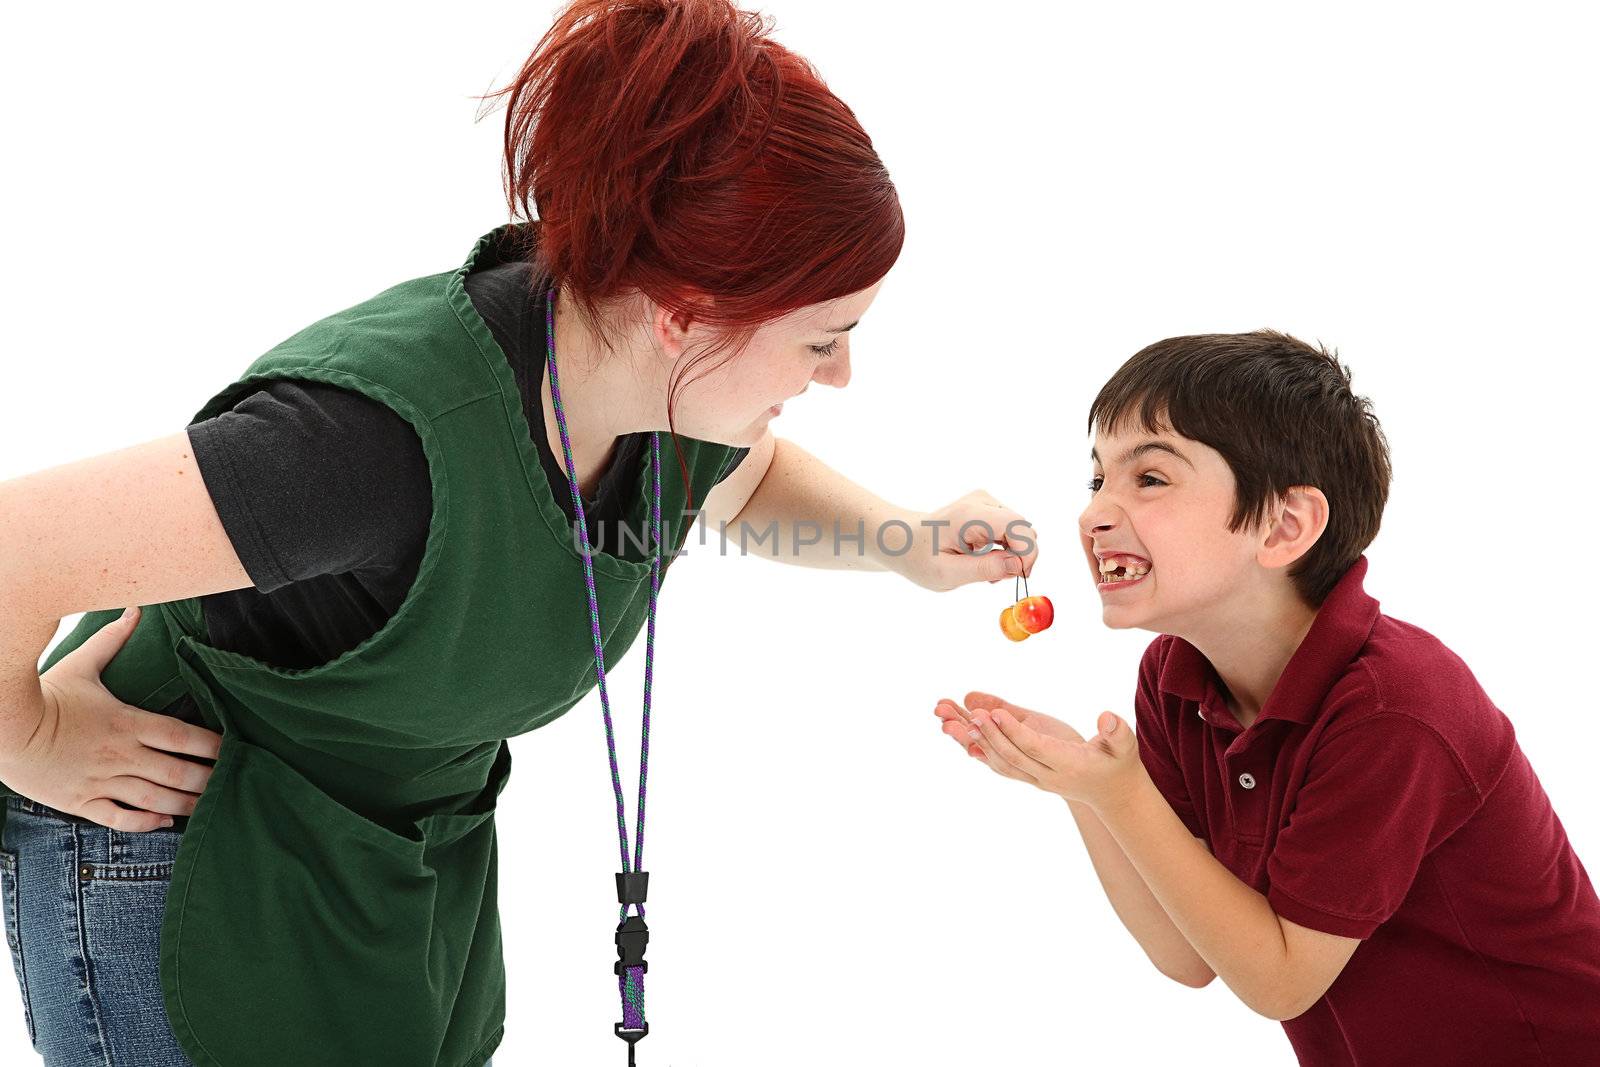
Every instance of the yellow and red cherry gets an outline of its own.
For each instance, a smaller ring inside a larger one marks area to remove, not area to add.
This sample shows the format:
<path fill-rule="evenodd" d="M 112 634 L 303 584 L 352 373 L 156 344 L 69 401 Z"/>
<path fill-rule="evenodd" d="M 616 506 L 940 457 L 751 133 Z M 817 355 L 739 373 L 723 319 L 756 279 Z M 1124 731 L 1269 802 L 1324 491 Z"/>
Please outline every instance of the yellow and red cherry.
<path fill-rule="evenodd" d="M 1049 627 L 1053 621 L 1053 606 L 1047 597 L 1040 595 L 1033 595 L 1018 601 L 1013 607 L 1013 615 L 1018 625 L 1031 634 L 1039 632 Z"/>
<path fill-rule="evenodd" d="M 1001 628 L 1006 637 L 1015 642 L 1026 640 L 1030 634 L 1015 617 L 1014 606 L 1009 606 L 1001 612 L 1000 622 Z"/>

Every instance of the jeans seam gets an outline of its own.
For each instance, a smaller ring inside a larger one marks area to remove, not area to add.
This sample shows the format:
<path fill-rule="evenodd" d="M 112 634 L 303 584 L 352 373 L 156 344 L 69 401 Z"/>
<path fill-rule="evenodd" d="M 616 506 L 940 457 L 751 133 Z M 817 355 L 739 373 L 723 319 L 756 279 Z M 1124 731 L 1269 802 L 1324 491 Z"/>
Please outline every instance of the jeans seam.
<path fill-rule="evenodd" d="M 8 947 L 13 956 L 13 960 L 23 1002 L 26 1028 L 31 1046 L 37 1047 L 37 1037 L 26 973 L 26 963 L 21 950 L 21 934 L 20 863 L 16 855 L 0 847 L 0 864 L 8 867 L 11 883 L 11 900 L 9 908 L 8 924 L 16 940 L 16 945 Z"/>
<path fill-rule="evenodd" d="M 113 1067 L 110 1057 L 110 1046 L 106 1036 L 101 1010 L 96 991 L 87 938 L 87 923 L 84 911 L 84 901 L 81 883 L 74 883 L 72 889 L 78 937 L 78 948 L 83 968 L 83 992 L 89 1007 L 98 1044 L 98 1052 L 104 1067 Z M 81 827 L 73 827 L 74 866 L 81 870 L 84 863 L 83 852 L 83 832 Z"/>
<path fill-rule="evenodd" d="M 94 882 L 164 881 L 171 879 L 174 864 L 170 861 L 139 864 L 102 864 L 86 863 L 79 866 L 79 884 Z"/>

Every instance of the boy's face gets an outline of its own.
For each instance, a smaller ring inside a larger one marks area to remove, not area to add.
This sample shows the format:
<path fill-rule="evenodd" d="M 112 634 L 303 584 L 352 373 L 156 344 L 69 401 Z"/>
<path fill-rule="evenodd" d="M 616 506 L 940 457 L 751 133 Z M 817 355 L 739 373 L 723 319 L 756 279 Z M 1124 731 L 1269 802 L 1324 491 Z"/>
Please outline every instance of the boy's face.
<path fill-rule="evenodd" d="M 1228 614 L 1229 604 L 1245 605 L 1257 597 L 1273 593 L 1271 574 L 1258 563 L 1261 537 L 1248 526 L 1235 534 L 1227 529 L 1234 506 L 1235 478 L 1222 455 L 1205 444 L 1165 431 L 1154 436 L 1145 432 L 1134 417 L 1118 436 L 1097 429 L 1092 455 L 1093 493 L 1079 520 L 1082 546 L 1101 601 L 1103 623 L 1112 628 L 1136 628 L 1182 636 L 1213 630 L 1219 618 L 1247 617 L 1247 613 Z M 1148 567 L 1148 573 L 1132 582 L 1102 581 L 1100 556 L 1138 556 L 1133 568 Z"/>

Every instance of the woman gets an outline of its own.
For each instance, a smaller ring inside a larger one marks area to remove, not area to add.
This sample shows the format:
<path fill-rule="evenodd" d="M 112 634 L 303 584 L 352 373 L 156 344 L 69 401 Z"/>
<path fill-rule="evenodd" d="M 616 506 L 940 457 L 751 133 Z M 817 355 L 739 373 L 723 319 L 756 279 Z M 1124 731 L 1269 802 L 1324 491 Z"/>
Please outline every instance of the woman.
<path fill-rule="evenodd" d="M 505 991 L 496 903 L 495 800 L 511 768 L 506 739 L 555 720 L 598 683 L 610 733 L 604 673 L 655 620 L 655 591 L 695 513 L 761 533 L 812 522 L 843 533 L 779 557 L 802 565 L 892 570 L 935 591 L 1030 570 L 1038 554 L 1027 523 L 979 491 L 933 513 L 901 514 L 770 432 L 783 402 L 816 383 L 847 384 L 850 328 L 866 313 L 903 243 L 894 186 L 852 113 L 755 18 L 720 0 L 581 0 L 565 10 L 505 90 L 508 202 L 530 220 L 481 235 L 461 267 L 405 281 L 285 338 L 203 406 L 183 433 L 0 484 L 0 781 L 9 791 L 0 843 L 6 922 L 31 1039 L 49 1063 L 483 1065 L 503 1037 Z M 617 967 L 629 1053 L 647 1030 L 642 1008 L 644 872 L 631 870 L 614 759 L 622 851 Z M 84 620 L 35 668 L 60 618 L 81 610 Z M 664 474 L 659 430 L 668 430 L 677 473 Z"/>

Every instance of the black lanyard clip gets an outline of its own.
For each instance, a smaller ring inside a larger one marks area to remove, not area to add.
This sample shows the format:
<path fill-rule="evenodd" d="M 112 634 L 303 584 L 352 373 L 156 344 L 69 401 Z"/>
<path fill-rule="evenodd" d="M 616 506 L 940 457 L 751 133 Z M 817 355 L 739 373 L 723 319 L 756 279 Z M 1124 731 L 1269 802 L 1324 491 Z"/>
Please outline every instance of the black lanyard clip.
<path fill-rule="evenodd" d="M 616 1035 L 628 1042 L 628 1067 L 636 1067 L 635 1048 L 637 1042 L 648 1034 L 649 1030 L 648 1022 L 644 1022 L 639 1029 L 629 1029 L 622 1023 L 615 1024 L 614 1029 Z"/>
<path fill-rule="evenodd" d="M 636 914 L 627 917 L 618 927 L 615 937 L 619 959 L 614 965 L 614 972 L 621 978 L 630 969 L 636 969 L 640 976 L 648 971 L 648 963 L 643 959 L 649 937 L 647 925 L 643 917 Z M 635 1047 L 637 1042 L 649 1033 L 648 1021 L 643 1020 L 641 1007 L 638 1027 L 629 1027 L 626 1021 L 615 1024 L 614 1031 L 618 1037 L 628 1042 L 628 1067 L 635 1067 Z M 619 888 L 623 877 L 619 875 Z"/>
<path fill-rule="evenodd" d="M 649 933 L 644 918 L 638 915 L 630 915 L 619 925 L 615 937 L 619 959 L 614 965 L 614 973 L 621 976 L 627 968 L 637 967 L 643 972 L 648 972 L 648 964 L 644 959 Z"/>

